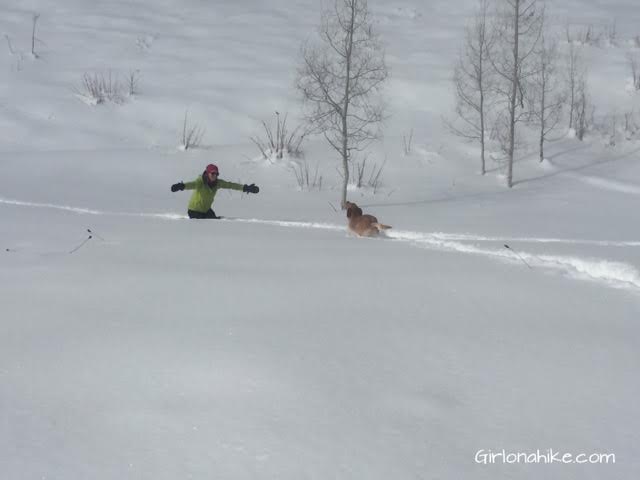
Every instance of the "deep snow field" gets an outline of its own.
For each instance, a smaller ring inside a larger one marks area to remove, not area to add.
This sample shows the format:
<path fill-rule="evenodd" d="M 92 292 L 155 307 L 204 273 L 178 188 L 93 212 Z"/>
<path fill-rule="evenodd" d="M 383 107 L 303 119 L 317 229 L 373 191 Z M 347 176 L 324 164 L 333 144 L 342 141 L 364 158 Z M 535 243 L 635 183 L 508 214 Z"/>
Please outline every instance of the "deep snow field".
<path fill-rule="evenodd" d="M 534 147 L 519 153 L 513 189 L 506 189 L 501 165 L 491 162 L 487 176 L 479 176 L 476 148 L 447 133 L 440 119 L 452 111 L 451 70 L 475 1 L 369 1 L 392 70 L 386 93 L 389 115 L 382 140 L 370 147 L 370 165 L 385 162 L 381 189 L 350 189 L 350 198 L 393 228 L 385 238 L 361 239 L 349 235 L 339 204 L 338 160 L 320 136 L 304 143 L 305 159 L 324 176 L 322 190 L 299 191 L 288 160 L 264 161 L 248 137 L 261 134 L 260 122 L 287 111 L 294 126 L 302 110 L 293 86 L 298 49 L 319 22 L 321 3 L 310 0 L 142 0 L 127 2 L 0 0 L 0 33 L 6 36 L 0 57 L 0 480 L 140 479 L 633 479 L 640 475 L 639 348 L 640 323 L 640 142 L 627 141 L 608 148 L 596 133 L 581 142 L 559 131 L 540 165 Z M 635 0 L 603 1 L 547 2 L 554 28 L 561 33 L 565 24 L 603 28 L 615 19 L 619 44 L 587 47 L 593 101 L 601 115 L 630 110 L 640 95 L 629 90 L 625 54 L 640 31 L 640 11 Z M 170 184 L 195 179 L 211 161 L 219 166 L 222 179 L 260 185 L 259 195 L 220 191 L 213 207 L 224 221 L 187 221 L 188 192 L 170 193 Z M 76 95 L 85 72 L 109 72 L 122 77 L 139 69 L 139 93 L 120 104 L 89 105 Z M 616 464 L 478 464 L 476 451 L 614 453 Z M 184 151 L 179 148 L 184 111 L 205 130 L 201 148 Z M 39 12 L 36 53 L 31 55 L 31 13 Z M 414 130 L 412 154 L 404 155 L 402 138 Z"/>

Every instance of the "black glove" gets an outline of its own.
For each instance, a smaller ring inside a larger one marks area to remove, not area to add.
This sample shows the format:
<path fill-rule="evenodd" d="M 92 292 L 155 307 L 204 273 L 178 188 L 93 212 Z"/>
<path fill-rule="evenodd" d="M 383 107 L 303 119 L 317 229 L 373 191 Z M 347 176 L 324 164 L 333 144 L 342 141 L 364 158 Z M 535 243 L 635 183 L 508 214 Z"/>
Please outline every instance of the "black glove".
<path fill-rule="evenodd" d="M 257 194 L 259 191 L 259 187 L 254 184 L 248 185 L 244 184 L 246 185 L 243 185 L 243 192 L 248 193 L 252 193 Z"/>
<path fill-rule="evenodd" d="M 181 191 L 185 189 L 185 186 L 183 182 L 179 182 L 171 186 L 171 191 L 174 192 Z"/>

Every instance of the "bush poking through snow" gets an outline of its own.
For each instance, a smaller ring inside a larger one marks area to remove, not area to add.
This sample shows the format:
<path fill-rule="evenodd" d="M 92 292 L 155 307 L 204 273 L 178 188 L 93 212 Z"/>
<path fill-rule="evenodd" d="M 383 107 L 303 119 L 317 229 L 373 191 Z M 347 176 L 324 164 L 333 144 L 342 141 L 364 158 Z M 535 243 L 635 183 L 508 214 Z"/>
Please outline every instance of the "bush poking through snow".
<path fill-rule="evenodd" d="M 614 112 L 608 115 L 599 118 L 597 122 L 594 120 L 592 127 L 593 131 L 600 134 L 603 140 L 604 145 L 608 147 L 615 147 L 625 141 L 632 141 L 638 138 L 638 134 L 640 131 L 640 122 L 634 110 L 620 114 Z"/>
<path fill-rule="evenodd" d="M 113 76 L 110 70 L 107 74 L 101 73 L 92 73 L 94 74 L 85 73 L 83 76 L 81 87 L 75 89 L 76 94 L 91 104 L 95 105 L 102 104 L 108 101 L 121 105 L 124 101 L 124 86 L 119 82 L 118 78 Z"/>
<path fill-rule="evenodd" d="M 129 72 L 129 73 L 126 79 L 128 94 L 129 96 L 133 96 L 138 95 L 139 91 L 138 87 L 140 78 L 140 70 L 133 70 Z"/>
<path fill-rule="evenodd" d="M 305 160 L 301 162 L 293 162 L 293 164 L 290 168 L 295 176 L 298 187 L 302 190 L 308 190 L 310 191 L 314 189 L 321 190 L 322 188 L 322 175 L 319 175 L 319 168 L 317 163 L 313 175 L 311 175 L 310 168 L 308 162 Z"/>
<path fill-rule="evenodd" d="M 639 123 L 636 119 L 635 112 L 634 114 L 633 110 L 624 114 L 624 126 L 625 138 L 630 141 L 638 132 L 640 128 L 638 124 Z"/>
<path fill-rule="evenodd" d="M 633 87 L 636 91 L 640 91 L 640 56 L 634 54 L 630 52 L 626 54 L 628 64 L 631 70 Z"/>
<path fill-rule="evenodd" d="M 24 55 L 20 52 L 14 50 L 10 37 L 6 34 L 4 34 L 8 46 L 9 52 L 11 56 L 16 58 L 16 71 L 20 71 L 22 68 L 22 62 L 24 58 Z"/>
<path fill-rule="evenodd" d="M 404 135 L 403 136 L 403 143 L 404 155 L 407 156 L 411 155 L 412 151 L 412 144 L 414 132 L 412 128 L 408 136 Z"/>
<path fill-rule="evenodd" d="M 282 159 L 285 154 L 292 157 L 299 158 L 303 156 L 301 146 L 307 132 L 301 132 L 300 125 L 291 132 L 287 130 L 287 113 L 281 119 L 280 112 L 275 111 L 276 121 L 275 132 L 271 124 L 262 121 L 262 125 L 264 130 L 264 137 L 253 136 L 249 139 L 258 147 L 262 155 L 265 160 L 276 159 Z"/>
<path fill-rule="evenodd" d="M 35 48 L 36 42 L 45 43 L 36 37 L 36 30 L 37 22 L 40 16 L 41 15 L 35 12 L 32 17 L 32 25 L 31 48 L 31 57 L 35 59 L 39 59 L 39 55 L 36 53 Z M 19 71 L 22 69 L 22 62 L 25 56 L 23 52 L 18 51 L 14 49 L 10 38 L 8 34 L 3 34 L 6 40 L 10 55 L 17 57 L 16 70 Z"/>
<path fill-rule="evenodd" d="M 12 46 L 10 37 L 6 34 L 4 36 L 7 42 L 8 47 L 10 54 L 11 55 L 13 56 L 17 54 L 18 52 L 15 51 Z"/>
<path fill-rule="evenodd" d="M 367 157 L 365 156 L 362 162 L 358 162 L 352 163 L 352 170 L 351 177 L 354 181 L 357 188 L 361 188 L 362 184 L 367 161 Z"/>
<path fill-rule="evenodd" d="M 186 109 L 183 124 L 181 150 L 187 150 L 199 147 L 203 136 L 205 131 L 197 124 L 190 124 L 188 118 L 188 111 Z"/>
<path fill-rule="evenodd" d="M 32 26 L 31 53 L 34 58 L 38 58 L 38 56 L 35 51 L 35 44 L 37 39 L 36 36 L 36 28 L 37 22 L 40 16 L 40 14 L 35 14 L 34 12 L 32 19 L 33 23 Z"/>
<path fill-rule="evenodd" d="M 366 155 L 361 162 L 351 162 L 351 170 L 350 178 L 353 182 L 356 188 L 360 188 L 367 187 L 373 189 L 374 195 L 381 186 L 382 174 L 386 160 L 381 165 L 379 169 L 375 163 L 369 171 L 367 168 L 367 162 L 368 158 Z"/>
<path fill-rule="evenodd" d="M 585 45 L 589 45 L 593 44 L 593 29 L 592 25 L 576 27 L 567 23 L 565 27 L 566 39 L 569 44 Z"/>
<path fill-rule="evenodd" d="M 566 37 L 567 43 L 582 46 L 587 45 L 601 48 L 618 46 L 617 20 L 613 19 L 609 24 L 595 27 L 591 24 L 587 25 L 571 25 L 567 23 L 565 27 Z"/>
<path fill-rule="evenodd" d="M 367 181 L 367 186 L 373 189 L 373 193 L 375 194 L 381 185 L 382 173 L 386 160 L 380 167 L 376 169 L 377 164 L 374 164 L 371 170 L 369 177 Z"/>

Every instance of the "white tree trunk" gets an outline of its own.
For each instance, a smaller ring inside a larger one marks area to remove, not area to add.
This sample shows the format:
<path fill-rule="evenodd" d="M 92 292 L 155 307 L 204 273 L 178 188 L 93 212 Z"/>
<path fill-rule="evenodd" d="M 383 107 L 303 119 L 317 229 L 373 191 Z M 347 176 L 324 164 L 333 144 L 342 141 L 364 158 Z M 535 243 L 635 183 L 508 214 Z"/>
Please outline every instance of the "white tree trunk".
<path fill-rule="evenodd" d="M 514 9 L 514 31 L 513 64 L 509 110 L 509 131 L 508 160 L 507 185 L 510 189 L 513 185 L 513 166 L 515 146 L 516 122 L 515 115 L 518 90 L 519 72 L 520 61 L 519 60 L 519 33 L 520 11 L 520 0 L 515 0 Z"/>

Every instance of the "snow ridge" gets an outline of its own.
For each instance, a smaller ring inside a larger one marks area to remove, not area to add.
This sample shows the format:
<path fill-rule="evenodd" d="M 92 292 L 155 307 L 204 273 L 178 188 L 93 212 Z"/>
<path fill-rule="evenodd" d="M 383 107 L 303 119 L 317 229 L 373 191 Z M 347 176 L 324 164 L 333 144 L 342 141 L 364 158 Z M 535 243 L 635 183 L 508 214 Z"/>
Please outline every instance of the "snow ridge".
<path fill-rule="evenodd" d="M 247 219 L 249 218 L 236 218 L 234 219 L 229 219 L 235 222 L 252 223 L 258 224 L 279 226 L 287 228 L 307 228 L 328 230 L 337 231 L 343 231 L 347 228 L 342 225 L 331 224 L 318 222 L 285 221 L 275 220 Z"/>
<path fill-rule="evenodd" d="M 585 280 L 599 281 L 615 288 L 625 288 L 640 289 L 640 273 L 634 266 L 624 263 L 595 258 L 589 259 L 569 256 L 547 255 L 538 255 L 519 250 L 517 256 L 514 252 L 504 248 L 500 249 L 482 248 L 475 245 L 462 243 L 458 241 L 446 240 L 442 238 L 442 234 L 423 234 L 418 232 L 400 231 L 388 231 L 387 236 L 397 240 L 410 242 L 417 246 L 444 251 L 458 252 L 485 256 L 511 262 L 519 262 L 526 261 L 532 268 L 543 268 L 560 271 L 570 277 Z"/>
<path fill-rule="evenodd" d="M 530 243 L 550 243 L 597 246 L 606 247 L 636 247 L 640 246 L 640 241 L 620 241 L 598 240 L 555 238 L 535 237 L 498 237 L 482 236 L 470 234 L 450 234 L 442 232 L 438 232 L 431 234 L 434 238 L 445 240 L 464 241 L 491 242 L 496 242 L 507 243 L 511 242 Z"/>

